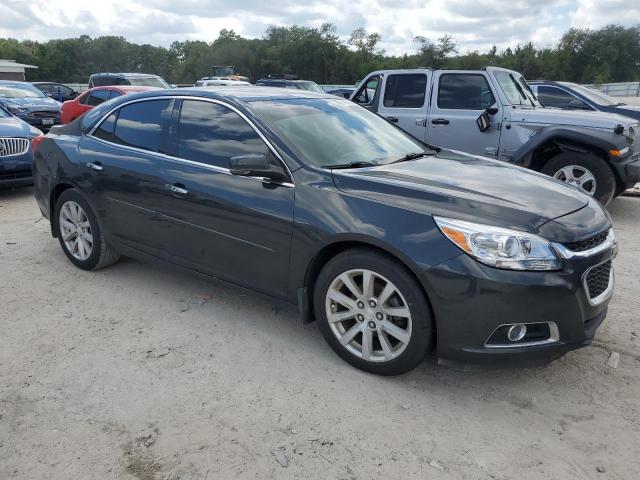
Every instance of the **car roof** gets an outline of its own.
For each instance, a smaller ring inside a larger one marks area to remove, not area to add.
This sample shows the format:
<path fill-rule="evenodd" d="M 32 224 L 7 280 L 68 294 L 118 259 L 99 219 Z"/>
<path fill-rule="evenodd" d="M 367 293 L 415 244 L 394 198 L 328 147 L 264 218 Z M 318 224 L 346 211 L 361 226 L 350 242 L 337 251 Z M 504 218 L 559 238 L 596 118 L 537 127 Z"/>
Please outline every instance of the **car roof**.
<path fill-rule="evenodd" d="M 83 115 L 82 129 L 91 126 L 111 109 L 117 108 L 120 104 L 143 98 L 182 97 L 194 97 L 224 101 L 237 107 L 242 107 L 253 101 L 266 101 L 296 99 L 328 99 L 341 101 L 340 97 L 334 95 L 303 90 L 290 90 L 274 87 L 259 87 L 251 88 L 228 85 L 218 88 L 214 86 L 208 87 L 191 87 L 176 89 L 160 89 L 141 92 L 113 99 L 104 107 L 99 105 Z"/>
<path fill-rule="evenodd" d="M 296 79 L 288 79 L 268 78 L 263 78 L 258 80 L 260 82 L 275 82 L 294 83 L 313 82 L 312 80 Z"/>
<path fill-rule="evenodd" d="M 542 80 L 530 80 L 532 81 L 527 80 L 528 85 L 529 84 L 538 85 L 559 85 L 569 87 L 575 86 L 578 84 L 571 82 L 562 81 Z"/>
<path fill-rule="evenodd" d="M 58 85 L 65 85 L 60 82 L 46 81 L 40 81 L 36 82 L 27 82 L 35 85 L 49 84 Z"/>
<path fill-rule="evenodd" d="M 100 86 L 94 87 L 86 91 L 107 90 L 116 90 L 125 92 L 130 93 L 141 92 L 153 90 L 162 90 L 159 87 L 147 86 L 121 85 L 108 85 L 104 86 Z"/>
<path fill-rule="evenodd" d="M 110 76 L 133 77 L 159 77 L 158 75 L 152 74 L 143 73 L 127 72 L 102 72 L 100 73 L 96 73 L 91 75 L 91 77 Z"/>

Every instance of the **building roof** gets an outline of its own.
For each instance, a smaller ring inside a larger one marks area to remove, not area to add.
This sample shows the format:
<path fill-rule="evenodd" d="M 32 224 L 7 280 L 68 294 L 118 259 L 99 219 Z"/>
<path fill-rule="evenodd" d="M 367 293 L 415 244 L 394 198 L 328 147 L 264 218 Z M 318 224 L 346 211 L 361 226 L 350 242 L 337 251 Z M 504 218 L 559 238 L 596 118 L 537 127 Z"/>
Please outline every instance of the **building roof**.
<path fill-rule="evenodd" d="M 37 69 L 39 67 L 31 65 L 18 63 L 13 60 L 4 59 L 0 59 L 0 72 L 24 72 L 25 68 Z"/>

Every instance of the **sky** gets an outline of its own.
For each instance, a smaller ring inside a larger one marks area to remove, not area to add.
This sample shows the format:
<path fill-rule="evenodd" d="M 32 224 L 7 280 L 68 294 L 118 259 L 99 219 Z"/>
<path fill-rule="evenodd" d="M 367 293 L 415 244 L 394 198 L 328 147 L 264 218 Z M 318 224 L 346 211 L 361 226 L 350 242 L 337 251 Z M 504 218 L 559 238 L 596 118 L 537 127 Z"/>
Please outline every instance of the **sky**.
<path fill-rule="evenodd" d="M 500 49 L 530 41 L 541 47 L 553 46 L 570 27 L 597 28 L 613 23 L 629 26 L 640 22 L 640 1 L 618 0 L 332 0 L 268 0 L 121 0 L 90 2 L 83 0 L 50 0 L 38 2 L 23 0 L 0 0 L 0 38 L 8 37 L 43 41 L 56 38 L 66 38 L 87 34 L 92 36 L 109 35 L 125 36 L 130 42 L 169 46 L 173 41 L 194 40 L 214 41 L 221 28 L 232 29 L 243 36 L 253 38 L 261 37 L 268 25 L 299 25 L 318 27 L 324 22 L 330 22 L 337 26 L 337 34 L 346 41 L 354 28 L 363 27 L 369 32 L 378 32 L 382 37 L 381 47 L 389 54 L 399 55 L 416 51 L 414 37 L 419 35 L 434 40 L 445 34 L 453 35 L 461 53 L 477 50 L 483 52 L 495 45 Z"/>

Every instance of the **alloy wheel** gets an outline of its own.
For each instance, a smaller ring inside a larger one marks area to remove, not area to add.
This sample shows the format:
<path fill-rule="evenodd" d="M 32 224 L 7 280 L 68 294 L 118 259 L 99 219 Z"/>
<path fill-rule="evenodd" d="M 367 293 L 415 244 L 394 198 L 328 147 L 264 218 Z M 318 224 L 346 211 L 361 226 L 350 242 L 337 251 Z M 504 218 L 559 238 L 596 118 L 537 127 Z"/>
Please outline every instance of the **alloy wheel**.
<path fill-rule="evenodd" d="M 66 201 L 60 209 L 59 217 L 60 233 L 67 249 L 73 257 L 81 261 L 87 260 L 90 256 L 93 250 L 93 239 L 91 227 L 88 217 L 82 207 L 77 203 L 73 201 Z"/>
<path fill-rule="evenodd" d="M 557 171 L 553 176 L 554 178 L 576 187 L 585 193 L 591 196 L 594 196 L 596 189 L 596 181 L 594 175 L 587 169 L 578 165 L 568 165 Z"/>
<path fill-rule="evenodd" d="M 325 311 L 331 330 L 343 347 L 357 357 L 369 362 L 387 362 L 396 358 L 404 351 L 410 342 L 412 331 L 412 321 L 410 309 L 400 290 L 390 281 L 382 275 L 367 269 L 354 269 L 341 273 L 331 283 L 326 293 Z"/>

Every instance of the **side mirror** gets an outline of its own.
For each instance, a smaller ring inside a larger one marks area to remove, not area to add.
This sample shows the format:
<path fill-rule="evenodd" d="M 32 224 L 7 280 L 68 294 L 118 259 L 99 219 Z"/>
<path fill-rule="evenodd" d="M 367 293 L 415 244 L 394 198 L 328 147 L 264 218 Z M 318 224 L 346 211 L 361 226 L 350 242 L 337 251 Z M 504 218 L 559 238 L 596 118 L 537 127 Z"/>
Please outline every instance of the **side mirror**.
<path fill-rule="evenodd" d="M 500 110 L 496 107 L 490 106 L 492 107 L 487 107 L 485 110 L 488 114 L 493 115 L 494 115 Z"/>
<path fill-rule="evenodd" d="M 480 132 L 484 132 L 488 130 L 490 127 L 490 119 L 489 114 L 485 109 L 476 120 L 476 123 L 480 131 Z"/>
<path fill-rule="evenodd" d="M 232 157 L 231 156 L 229 169 L 231 174 L 241 176 L 263 177 L 276 181 L 288 181 L 286 174 L 279 168 L 271 164 L 267 156 L 263 154 L 248 154 Z"/>

